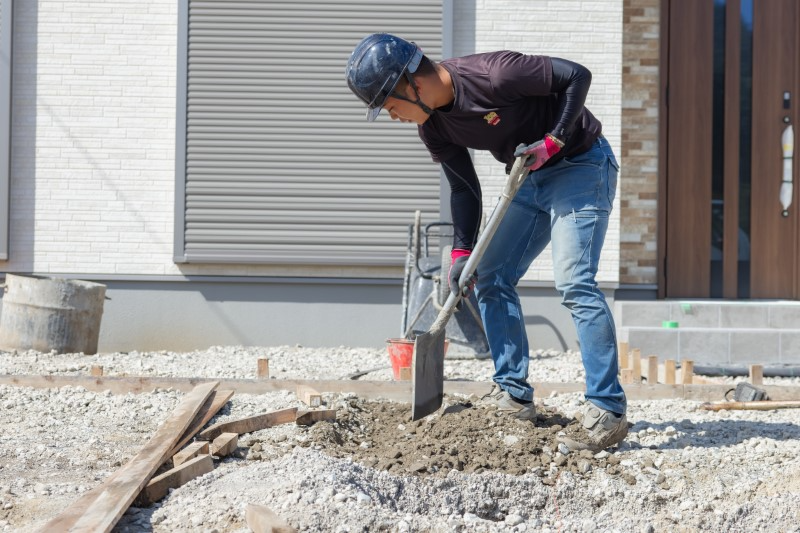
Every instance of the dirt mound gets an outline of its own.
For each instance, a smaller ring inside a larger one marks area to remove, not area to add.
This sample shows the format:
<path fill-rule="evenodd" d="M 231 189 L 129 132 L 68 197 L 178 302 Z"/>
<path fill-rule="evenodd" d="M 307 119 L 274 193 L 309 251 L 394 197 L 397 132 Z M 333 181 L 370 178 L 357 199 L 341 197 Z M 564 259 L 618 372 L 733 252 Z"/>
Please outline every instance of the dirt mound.
<path fill-rule="evenodd" d="M 537 418 L 535 422 L 519 420 L 497 412 L 496 408 L 478 407 L 469 402 L 446 397 L 444 408 L 434 415 L 412 423 L 410 405 L 348 398 L 337 404 L 337 420 L 332 423 L 319 423 L 309 429 L 307 445 L 315 445 L 334 457 L 349 457 L 365 465 L 399 474 L 444 477 L 452 469 L 470 473 L 494 471 L 515 475 L 533 473 L 542 477 L 545 483 L 556 478 L 561 470 L 567 469 L 577 475 L 589 474 L 593 469 L 602 468 L 614 475 L 620 472 L 618 456 L 603 452 L 597 454 L 587 451 L 571 453 L 555 439 L 561 431 L 571 433 L 577 429 L 578 422 L 553 410 L 537 406 Z"/>

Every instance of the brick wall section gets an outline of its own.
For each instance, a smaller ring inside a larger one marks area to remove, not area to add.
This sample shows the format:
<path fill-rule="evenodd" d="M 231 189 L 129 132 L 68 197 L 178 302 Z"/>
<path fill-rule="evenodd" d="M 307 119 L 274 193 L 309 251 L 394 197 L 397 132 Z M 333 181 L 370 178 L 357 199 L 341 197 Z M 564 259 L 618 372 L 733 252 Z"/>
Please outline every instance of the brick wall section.
<path fill-rule="evenodd" d="M 621 159 L 622 173 L 621 185 L 620 282 L 624 284 L 653 284 L 657 282 L 656 273 L 658 158 L 659 53 L 659 0 L 624 0 L 623 16 L 624 34 L 623 38 Z"/>
<path fill-rule="evenodd" d="M 604 134 L 618 155 L 620 144 L 620 129 L 622 33 L 623 0 L 568 0 L 550 1 L 510 0 L 476 0 L 472 2 L 455 2 L 454 25 L 454 55 L 458 56 L 472 53 L 508 49 L 526 53 L 556 56 L 581 63 L 592 71 L 593 82 L 585 105 L 602 121 Z M 476 152 L 473 158 L 481 181 L 487 216 L 496 201 L 505 179 L 504 167 L 486 152 Z M 619 253 L 620 215 L 618 193 L 599 267 L 598 280 L 607 283 L 617 283 L 619 275 Z M 524 279 L 536 281 L 553 281 L 551 252 L 549 246 L 533 264 Z"/>

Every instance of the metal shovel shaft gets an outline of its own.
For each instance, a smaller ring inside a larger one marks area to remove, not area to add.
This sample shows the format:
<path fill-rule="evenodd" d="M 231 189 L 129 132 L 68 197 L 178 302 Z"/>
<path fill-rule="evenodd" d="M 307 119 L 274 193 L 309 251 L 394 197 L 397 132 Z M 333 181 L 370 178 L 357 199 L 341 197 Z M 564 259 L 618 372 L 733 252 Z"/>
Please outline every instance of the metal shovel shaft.
<path fill-rule="evenodd" d="M 413 367 L 412 380 L 413 399 L 412 410 L 412 419 L 417 420 L 438 410 L 441 405 L 443 397 L 443 380 L 445 328 L 461 296 L 451 292 L 434 322 L 428 331 L 416 337 L 412 362 Z M 514 163 L 500 198 L 468 259 L 458 282 L 461 290 L 475 271 L 479 262 L 500 224 L 514 197 L 527 176 L 524 157 L 518 157 Z"/>

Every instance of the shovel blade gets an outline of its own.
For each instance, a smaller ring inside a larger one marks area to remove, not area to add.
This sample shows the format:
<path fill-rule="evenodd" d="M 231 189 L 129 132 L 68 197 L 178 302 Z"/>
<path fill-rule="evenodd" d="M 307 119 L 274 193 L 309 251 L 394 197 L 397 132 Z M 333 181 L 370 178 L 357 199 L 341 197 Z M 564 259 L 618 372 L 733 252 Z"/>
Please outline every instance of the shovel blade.
<path fill-rule="evenodd" d="M 415 342 L 413 354 L 413 365 L 414 371 L 412 385 L 413 394 L 412 417 L 415 421 L 435 412 L 441 407 L 443 398 L 443 385 L 444 377 L 443 373 L 445 352 L 445 330 L 442 328 L 437 331 L 430 331 L 417 336 Z"/>

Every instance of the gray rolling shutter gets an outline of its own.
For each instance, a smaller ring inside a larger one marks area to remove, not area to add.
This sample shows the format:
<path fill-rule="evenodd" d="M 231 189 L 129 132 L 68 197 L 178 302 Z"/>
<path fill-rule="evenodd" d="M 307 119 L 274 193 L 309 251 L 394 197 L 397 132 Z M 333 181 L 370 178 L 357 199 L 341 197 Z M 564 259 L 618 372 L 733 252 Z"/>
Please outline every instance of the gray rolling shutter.
<path fill-rule="evenodd" d="M 352 48 L 368 33 L 387 31 L 415 40 L 432 59 L 442 58 L 442 0 L 422 0 L 390 4 L 365 0 L 335 1 L 189 0 L 186 86 L 185 188 L 182 209 L 182 254 L 176 254 L 177 261 L 363 265 L 400 265 L 404 258 L 408 227 L 417 208 L 430 220 L 439 218 L 439 169 L 431 161 L 413 125 L 392 123 L 385 115 L 374 124 L 364 121 L 365 107 L 348 91 L 343 72 Z"/>
<path fill-rule="evenodd" d="M 12 20 L 13 4 L 12 0 L 0 0 L 0 260 L 7 260 L 8 256 L 10 164 L 11 103 L 11 76 L 12 54 Z"/>

